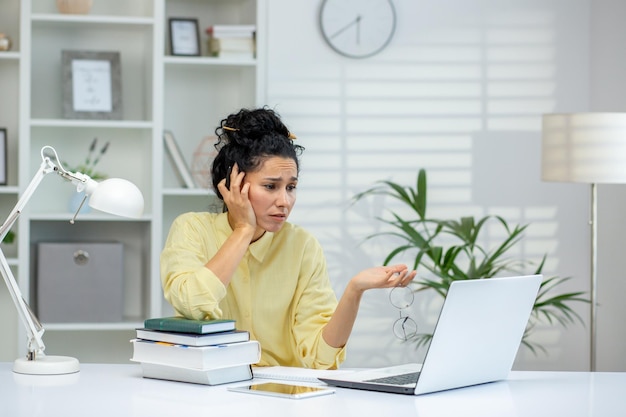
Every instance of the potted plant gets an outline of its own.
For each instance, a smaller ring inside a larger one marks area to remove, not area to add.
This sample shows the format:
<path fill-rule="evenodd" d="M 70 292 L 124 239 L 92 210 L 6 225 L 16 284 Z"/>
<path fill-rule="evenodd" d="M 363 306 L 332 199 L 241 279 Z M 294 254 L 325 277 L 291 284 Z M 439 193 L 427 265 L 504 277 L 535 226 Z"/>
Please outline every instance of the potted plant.
<path fill-rule="evenodd" d="M 407 252 L 414 257 L 413 269 L 429 272 L 421 272 L 411 286 L 415 292 L 430 290 L 445 298 L 450 285 L 454 280 L 484 279 L 508 273 L 524 274 L 523 269 L 532 263 L 509 256 L 510 250 L 520 242 L 528 225 L 511 225 L 501 216 L 488 215 L 479 219 L 470 216 L 457 219 L 437 219 L 427 217 L 427 185 L 425 169 L 419 169 L 415 187 L 404 186 L 391 181 L 378 181 L 377 185 L 354 196 L 355 202 L 372 195 L 387 196 L 400 202 L 411 214 L 411 218 L 403 217 L 395 211 L 391 211 L 391 219 L 378 218 L 391 227 L 391 231 L 385 231 L 368 236 L 368 239 L 383 235 L 396 237 L 401 244 L 391 250 L 384 260 L 384 264 L 388 264 L 396 257 Z M 538 349 L 545 350 L 541 345 L 530 340 L 529 336 L 538 323 L 544 322 L 566 326 L 583 319 L 572 309 L 572 302 L 587 302 L 582 291 L 557 293 L 558 287 L 572 277 L 553 276 L 544 278 L 534 305 L 531 317 L 522 342 L 535 354 Z M 494 223 L 504 230 L 504 239 L 494 246 L 486 247 L 481 233 L 489 223 Z M 428 345 L 433 334 L 419 333 L 412 338 L 418 347 Z M 541 274 L 546 258 L 545 254 L 532 273 Z"/>
<path fill-rule="evenodd" d="M 85 160 L 80 164 L 73 166 L 64 162 L 64 165 L 70 165 L 65 168 L 72 172 L 79 172 L 87 175 L 96 180 L 106 179 L 107 175 L 96 170 L 96 168 L 102 158 L 106 153 L 109 147 L 110 143 L 108 142 L 103 145 L 97 153 L 96 151 L 98 140 L 97 137 L 92 140 Z"/>
<path fill-rule="evenodd" d="M 92 140 L 85 160 L 80 164 L 74 166 L 70 165 L 65 162 L 63 163 L 70 172 L 77 172 L 88 175 L 92 179 L 97 181 L 108 178 L 106 174 L 96 170 L 97 167 L 101 159 L 106 153 L 109 147 L 109 142 L 107 142 L 97 151 L 98 138 L 97 137 Z M 70 199 L 68 208 L 70 212 L 75 212 L 80 208 L 80 213 L 86 213 L 90 211 L 89 205 L 80 206 L 84 198 L 84 192 L 74 193 Z"/>
<path fill-rule="evenodd" d="M 1 243 L 7 244 L 11 244 L 14 242 L 16 235 L 14 234 L 16 233 L 11 230 L 9 230 L 4 238 Z"/>

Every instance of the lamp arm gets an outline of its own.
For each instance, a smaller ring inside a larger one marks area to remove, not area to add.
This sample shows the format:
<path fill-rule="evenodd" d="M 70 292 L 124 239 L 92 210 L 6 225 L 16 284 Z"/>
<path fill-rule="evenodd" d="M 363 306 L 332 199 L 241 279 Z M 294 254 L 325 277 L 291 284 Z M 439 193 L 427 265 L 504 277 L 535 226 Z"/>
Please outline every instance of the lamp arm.
<path fill-rule="evenodd" d="M 44 330 L 41 324 L 24 299 L 22 294 L 4 254 L 0 248 L 0 272 L 4 279 L 17 310 L 21 320 L 25 326 L 28 334 L 28 359 L 34 359 L 38 355 L 43 355 L 45 348 L 42 338 Z M 44 157 L 39 169 L 7 218 L 0 228 L 0 241 L 2 241 L 15 222 L 41 182 L 46 175 L 56 170 L 57 168 L 48 157 Z"/>
<path fill-rule="evenodd" d="M 12 273 L 5 256 L 0 248 L 0 272 L 4 279 L 17 310 L 20 317 L 27 330 L 29 343 L 27 356 L 29 360 L 33 360 L 38 356 L 43 355 L 45 348 L 42 337 L 45 330 L 24 299 L 17 283 Z"/>

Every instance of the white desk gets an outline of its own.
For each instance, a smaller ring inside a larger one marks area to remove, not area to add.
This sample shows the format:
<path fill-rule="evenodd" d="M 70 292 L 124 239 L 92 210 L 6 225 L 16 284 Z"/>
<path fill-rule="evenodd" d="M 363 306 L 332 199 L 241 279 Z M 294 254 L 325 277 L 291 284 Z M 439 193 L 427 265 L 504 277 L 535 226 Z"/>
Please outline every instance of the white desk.
<path fill-rule="evenodd" d="M 292 400 L 229 392 L 224 386 L 206 386 L 142 378 L 139 365 L 81 364 L 81 373 L 62 377 L 37 377 L 18 375 L 12 372 L 12 363 L 0 363 L 0 416 L 5 417 L 143 416 L 194 417 L 252 416 L 343 417 L 395 416 L 444 417 L 462 416 L 467 417 L 525 417 L 626 416 L 626 373 L 532 372 L 512 372 L 509 380 L 485 385 L 420 396 L 407 396 L 346 389 L 338 389 L 334 395 L 298 400 Z"/>

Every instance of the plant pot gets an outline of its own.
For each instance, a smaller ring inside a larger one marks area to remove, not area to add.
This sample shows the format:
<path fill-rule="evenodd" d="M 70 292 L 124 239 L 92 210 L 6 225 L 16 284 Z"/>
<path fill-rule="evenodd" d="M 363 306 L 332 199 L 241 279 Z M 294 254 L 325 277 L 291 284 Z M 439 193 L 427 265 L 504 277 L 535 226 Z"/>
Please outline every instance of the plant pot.
<path fill-rule="evenodd" d="M 67 14 L 87 14 L 91 9 L 93 1 L 91 0 L 56 0 L 57 9 L 58 9 L 60 13 Z"/>

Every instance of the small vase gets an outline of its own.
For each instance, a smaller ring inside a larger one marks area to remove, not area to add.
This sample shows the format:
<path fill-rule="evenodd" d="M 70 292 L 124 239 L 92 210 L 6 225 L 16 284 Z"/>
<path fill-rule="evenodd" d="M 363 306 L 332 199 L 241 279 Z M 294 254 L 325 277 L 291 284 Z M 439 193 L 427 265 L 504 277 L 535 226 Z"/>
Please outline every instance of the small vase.
<path fill-rule="evenodd" d="M 2 33 L 0 33 L 0 51 L 6 51 L 10 50 L 11 46 L 11 40 L 6 34 Z"/>
<path fill-rule="evenodd" d="M 60 13 L 67 14 L 87 14 L 91 10 L 92 4 L 92 0 L 56 0 L 57 9 L 58 9 Z"/>

